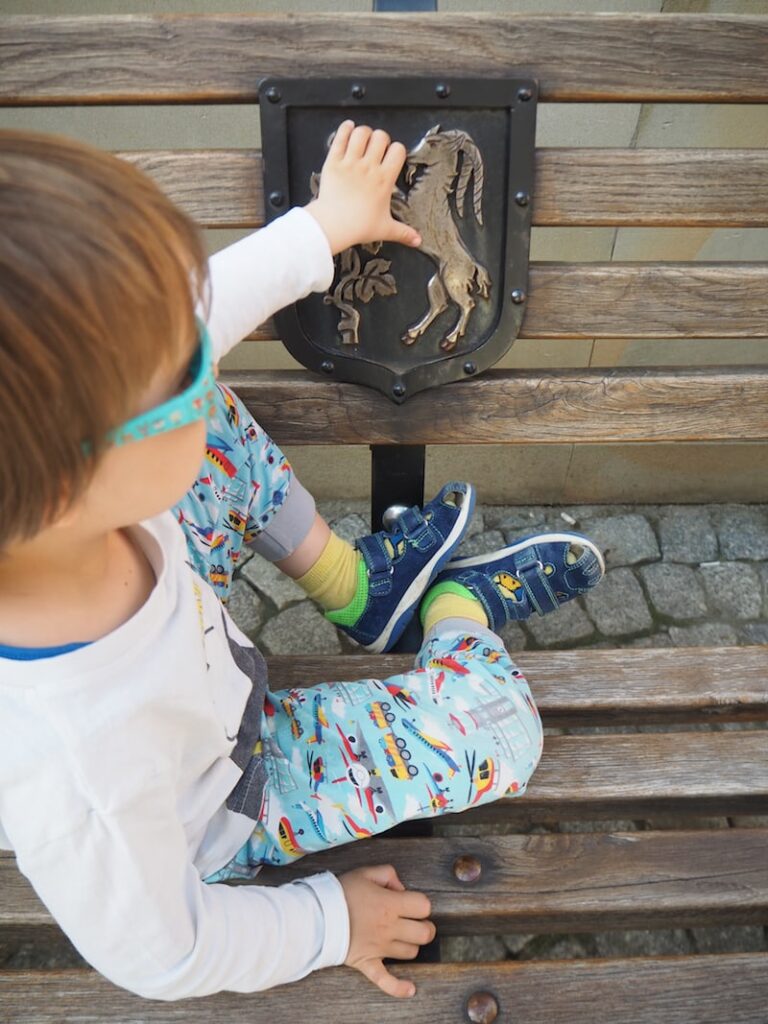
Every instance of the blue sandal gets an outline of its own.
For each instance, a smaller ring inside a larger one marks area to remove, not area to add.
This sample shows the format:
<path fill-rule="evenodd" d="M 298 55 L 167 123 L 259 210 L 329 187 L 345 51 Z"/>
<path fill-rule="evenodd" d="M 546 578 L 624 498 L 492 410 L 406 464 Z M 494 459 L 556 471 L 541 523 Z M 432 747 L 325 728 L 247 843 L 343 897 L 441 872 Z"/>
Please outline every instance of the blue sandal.
<path fill-rule="evenodd" d="M 481 602 L 488 618 L 490 628 L 498 633 L 507 621 L 526 619 L 534 612 L 543 615 L 555 610 L 562 604 L 594 587 L 604 575 L 605 567 L 603 556 L 593 542 L 579 533 L 552 533 L 528 536 L 512 545 L 481 556 L 452 560 L 437 578 L 421 608 L 422 618 L 428 606 L 441 593 L 453 593 L 465 596 L 468 591 Z"/>
<path fill-rule="evenodd" d="M 374 653 L 386 652 L 392 648 L 405 630 L 424 593 L 464 537 L 474 509 L 475 490 L 472 484 L 453 482 L 444 486 L 435 498 L 420 509 L 414 507 L 403 511 L 389 529 L 357 540 L 355 544 L 361 555 L 357 593 L 349 605 L 339 610 L 325 612 L 325 616 L 365 649 Z"/>

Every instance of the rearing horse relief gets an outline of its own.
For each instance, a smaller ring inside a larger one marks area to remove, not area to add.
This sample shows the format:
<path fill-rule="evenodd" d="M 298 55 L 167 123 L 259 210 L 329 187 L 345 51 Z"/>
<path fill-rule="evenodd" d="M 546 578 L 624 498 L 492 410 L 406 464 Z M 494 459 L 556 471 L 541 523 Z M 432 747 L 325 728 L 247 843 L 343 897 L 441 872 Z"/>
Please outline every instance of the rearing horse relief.
<path fill-rule="evenodd" d="M 492 282 L 486 268 L 473 257 L 460 235 L 452 213 L 449 197 L 454 194 L 457 214 L 463 218 L 465 197 L 471 179 L 472 183 L 472 208 L 478 223 L 482 226 L 482 201 L 484 177 L 483 159 L 479 149 L 467 133 L 460 130 L 441 131 L 436 124 L 407 155 L 406 180 L 409 185 L 416 179 L 406 196 L 399 191 L 392 199 L 392 215 L 418 230 L 422 237 L 421 251 L 435 263 L 437 270 L 427 285 L 429 308 L 423 317 L 407 329 L 401 339 L 406 345 L 412 345 L 449 305 L 449 299 L 459 307 L 460 314 L 454 326 L 439 343 L 442 350 L 451 351 L 466 331 L 468 320 L 476 304 L 473 292 L 487 300 Z"/>

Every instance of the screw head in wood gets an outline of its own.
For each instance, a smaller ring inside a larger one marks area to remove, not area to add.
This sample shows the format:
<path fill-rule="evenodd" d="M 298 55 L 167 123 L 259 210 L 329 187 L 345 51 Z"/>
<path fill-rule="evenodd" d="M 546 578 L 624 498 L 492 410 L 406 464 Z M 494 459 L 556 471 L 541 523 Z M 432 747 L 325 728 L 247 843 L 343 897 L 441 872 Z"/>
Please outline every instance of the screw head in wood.
<path fill-rule="evenodd" d="M 466 1007 L 467 1019 L 473 1024 L 490 1024 L 497 1019 L 499 1010 L 498 1001 L 492 993 L 485 991 L 481 991 L 472 994 L 467 1001 Z"/>
<path fill-rule="evenodd" d="M 479 880 L 482 874 L 482 866 L 480 860 L 476 856 L 468 855 L 464 855 L 456 859 L 453 865 L 453 872 L 456 879 L 463 883 L 473 883 Z"/>

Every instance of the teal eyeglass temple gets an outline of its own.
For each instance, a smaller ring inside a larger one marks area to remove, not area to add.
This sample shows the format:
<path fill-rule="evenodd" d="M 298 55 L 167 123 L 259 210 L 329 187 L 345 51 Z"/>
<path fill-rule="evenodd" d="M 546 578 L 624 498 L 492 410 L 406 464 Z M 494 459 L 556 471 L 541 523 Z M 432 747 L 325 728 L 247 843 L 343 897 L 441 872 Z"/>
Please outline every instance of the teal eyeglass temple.
<path fill-rule="evenodd" d="M 129 420 L 109 433 L 108 440 L 114 447 L 161 434 L 181 427 L 213 414 L 215 383 L 212 343 L 206 324 L 197 316 L 198 346 L 192 358 L 189 369 L 192 381 L 183 391 L 157 406 Z"/>

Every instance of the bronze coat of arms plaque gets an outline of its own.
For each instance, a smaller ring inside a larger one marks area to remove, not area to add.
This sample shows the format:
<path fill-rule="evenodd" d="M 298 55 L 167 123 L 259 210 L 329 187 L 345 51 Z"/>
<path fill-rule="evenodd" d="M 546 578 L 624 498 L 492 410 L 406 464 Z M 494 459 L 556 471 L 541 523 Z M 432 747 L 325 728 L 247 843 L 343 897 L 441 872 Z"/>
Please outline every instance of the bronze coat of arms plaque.
<path fill-rule="evenodd" d="M 526 303 L 533 178 L 537 86 L 529 79 L 361 79 L 267 79 L 260 88 L 266 219 L 270 222 L 291 206 L 307 204 L 316 193 L 319 173 L 335 128 L 347 117 L 384 130 L 407 147 L 407 160 L 392 199 L 392 215 L 418 229 L 423 239 L 418 250 L 392 243 L 357 246 L 336 256 L 336 275 L 328 294 L 311 296 L 277 314 L 275 321 L 282 341 L 301 365 L 335 379 L 372 386 L 397 403 L 428 387 L 473 376 L 497 362 L 518 335 Z"/>

